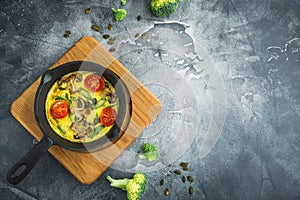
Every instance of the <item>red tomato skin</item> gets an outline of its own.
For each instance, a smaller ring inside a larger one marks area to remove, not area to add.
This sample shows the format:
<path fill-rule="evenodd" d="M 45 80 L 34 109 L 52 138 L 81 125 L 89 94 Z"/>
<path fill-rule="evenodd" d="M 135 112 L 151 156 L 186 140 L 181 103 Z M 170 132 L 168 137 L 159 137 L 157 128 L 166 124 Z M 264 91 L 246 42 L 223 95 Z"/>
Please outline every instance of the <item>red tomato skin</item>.
<path fill-rule="evenodd" d="M 56 100 L 52 105 L 50 109 L 50 112 L 53 117 L 57 119 L 61 119 L 67 116 L 69 112 L 68 109 L 68 103 L 64 100 Z"/>
<path fill-rule="evenodd" d="M 104 85 L 105 86 L 103 77 L 100 76 L 96 74 L 91 74 L 89 75 L 85 78 L 84 83 L 85 87 L 89 89 L 90 91 L 94 92 L 98 92 L 104 89 Z"/>
<path fill-rule="evenodd" d="M 117 113 L 114 109 L 110 108 L 104 108 L 101 113 L 100 118 L 100 123 L 104 125 L 105 126 L 110 126 L 114 124 L 115 122 L 116 116 L 117 118 Z"/>

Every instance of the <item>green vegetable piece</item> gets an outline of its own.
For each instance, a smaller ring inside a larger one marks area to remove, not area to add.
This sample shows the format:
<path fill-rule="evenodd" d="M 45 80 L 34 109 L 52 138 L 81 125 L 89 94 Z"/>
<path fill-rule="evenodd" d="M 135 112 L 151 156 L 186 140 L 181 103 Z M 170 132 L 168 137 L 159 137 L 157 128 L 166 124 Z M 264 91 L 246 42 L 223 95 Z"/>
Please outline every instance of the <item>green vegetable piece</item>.
<path fill-rule="evenodd" d="M 69 98 L 68 94 L 66 93 L 65 97 L 59 96 L 57 96 L 53 99 L 58 100 L 63 100 L 67 101 L 70 107 L 72 107 L 72 102 Z"/>
<path fill-rule="evenodd" d="M 179 0 L 151 0 L 151 10 L 154 15 L 158 17 L 164 17 L 168 15 L 177 10 L 179 4 Z"/>
<path fill-rule="evenodd" d="M 98 100 L 95 106 L 95 109 L 97 109 L 101 107 L 105 104 L 106 100 L 106 98 L 100 98 L 102 99 Z"/>
<path fill-rule="evenodd" d="M 92 139 L 93 138 L 101 132 L 104 127 L 103 125 L 100 125 L 95 127 L 93 132 L 89 134 L 89 136 L 88 137 Z"/>
<path fill-rule="evenodd" d="M 124 20 L 126 18 L 127 14 L 126 10 L 124 9 L 116 9 L 112 8 L 112 9 L 114 13 L 115 20 L 120 21 Z"/>
<path fill-rule="evenodd" d="M 121 0 L 121 4 L 124 6 L 125 6 L 127 2 L 125 1 L 127 0 Z"/>
<path fill-rule="evenodd" d="M 65 134 L 67 132 L 63 129 L 62 129 L 58 121 L 59 120 L 55 120 L 57 128 L 61 133 Z"/>
<path fill-rule="evenodd" d="M 82 88 L 79 88 L 79 93 L 87 99 L 92 101 L 93 99 L 90 95 L 88 91 Z"/>
<path fill-rule="evenodd" d="M 145 143 L 142 147 L 143 152 L 139 154 L 139 157 L 142 159 L 148 159 L 149 161 L 153 161 L 158 159 L 159 155 L 159 151 L 158 147 L 157 147 L 153 144 L 149 143 Z"/>
<path fill-rule="evenodd" d="M 109 182 L 110 182 L 112 187 L 120 188 L 121 189 L 127 191 L 127 199 L 130 200 L 138 200 L 147 192 L 148 188 L 148 179 L 146 174 L 142 172 L 137 172 L 133 177 L 131 180 L 130 178 L 118 179 L 120 180 L 114 179 L 109 176 L 106 177 Z"/>

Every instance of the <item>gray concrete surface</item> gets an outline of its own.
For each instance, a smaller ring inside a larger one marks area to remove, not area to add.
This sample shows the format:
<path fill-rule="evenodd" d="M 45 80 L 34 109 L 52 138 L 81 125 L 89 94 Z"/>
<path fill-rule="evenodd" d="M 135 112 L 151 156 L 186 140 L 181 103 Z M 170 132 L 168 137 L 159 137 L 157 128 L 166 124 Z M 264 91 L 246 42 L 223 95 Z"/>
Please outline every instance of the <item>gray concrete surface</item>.
<path fill-rule="evenodd" d="M 137 170 L 146 171 L 149 177 L 149 190 L 142 199 L 257 199 L 264 200 L 273 199 L 295 200 L 300 199 L 300 47 L 300 7 L 299 0 L 274 0 L 256 1 L 216 0 L 210 1 L 182 0 L 177 11 L 164 19 L 154 17 L 150 11 L 149 1 L 128 1 L 125 7 L 129 15 L 123 22 L 115 22 L 110 7 L 121 7 L 120 1 L 101 1 L 65 0 L 61 1 L 15 0 L 7 1 L 1 0 L 0 5 L 0 94 L 2 98 L 0 106 L 0 162 L 0 199 L 126 199 L 126 193 L 111 187 L 105 179 L 107 174 L 117 178 L 129 177 Z M 9 110 L 10 104 L 81 37 L 87 35 L 93 36 L 107 48 L 111 48 L 101 36 L 107 33 L 117 37 L 115 56 L 161 100 L 164 106 L 163 112 L 113 165 L 92 185 L 82 185 L 62 166 L 50 154 L 46 154 L 27 177 L 17 186 L 10 185 L 5 178 L 7 172 L 35 143 L 33 138 L 12 116 Z M 149 163 L 136 157 L 139 146 L 147 140 L 161 146 L 161 157 L 156 163 Z M 172 172 L 181 161 L 187 161 L 191 164 L 190 171 L 184 174 L 194 176 L 194 183 L 181 183 L 181 179 Z M 90 29 L 93 23 L 100 25 L 102 30 L 98 33 Z M 134 38 L 135 33 L 147 33 L 147 39 Z M 70 38 L 63 38 L 64 30 L 72 30 Z M 92 7 L 92 13 L 86 16 L 83 10 L 88 7 Z M 193 186 L 195 191 L 191 197 L 188 193 L 188 186 Z M 164 197 L 164 190 L 167 186 L 171 191 L 168 197 Z M 162 177 L 168 181 L 162 187 L 159 183 Z M 113 26 L 113 31 L 108 31 L 106 27 L 110 22 Z M 143 16 L 141 22 L 136 19 L 137 15 Z"/>

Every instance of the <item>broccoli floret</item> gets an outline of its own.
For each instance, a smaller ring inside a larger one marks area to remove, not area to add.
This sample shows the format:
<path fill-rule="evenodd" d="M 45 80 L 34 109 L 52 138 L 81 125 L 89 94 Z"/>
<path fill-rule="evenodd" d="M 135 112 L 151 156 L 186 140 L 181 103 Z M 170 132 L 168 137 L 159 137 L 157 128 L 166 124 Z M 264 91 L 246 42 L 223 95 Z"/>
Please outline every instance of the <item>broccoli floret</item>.
<path fill-rule="evenodd" d="M 121 0 L 121 4 L 124 6 L 125 6 L 127 2 L 125 1 L 127 0 Z"/>
<path fill-rule="evenodd" d="M 176 10 L 178 8 L 179 0 L 152 0 L 151 3 L 151 9 L 153 14 L 158 17 L 164 17 L 170 14 Z"/>
<path fill-rule="evenodd" d="M 111 184 L 111 186 L 122 189 L 126 191 L 127 191 L 127 199 L 130 200 L 138 200 L 147 192 L 148 188 L 148 179 L 146 174 L 142 172 L 135 173 L 132 179 L 127 178 L 116 180 L 118 179 L 114 179 L 109 176 L 106 177 L 107 179 Z"/>
<path fill-rule="evenodd" d="M 144 153 L 139 154 L 139 157 L 142 159 L 148 159 L 149 161 L 153 161 L 157 159 L 158 159 L 159 155 L 159 151 L 158 147 L 157 147 L 154 145 L 150 143 L 146 143 L 142 146 L 143 152 Z"/>
<path fill-rule="evenodd" d="M 113 12 L 114 12 L 114 16 L 117 21 L 122 21 L 127 15 L 127 13 L 125 9 L 116 9 L 112 8 Z"/>

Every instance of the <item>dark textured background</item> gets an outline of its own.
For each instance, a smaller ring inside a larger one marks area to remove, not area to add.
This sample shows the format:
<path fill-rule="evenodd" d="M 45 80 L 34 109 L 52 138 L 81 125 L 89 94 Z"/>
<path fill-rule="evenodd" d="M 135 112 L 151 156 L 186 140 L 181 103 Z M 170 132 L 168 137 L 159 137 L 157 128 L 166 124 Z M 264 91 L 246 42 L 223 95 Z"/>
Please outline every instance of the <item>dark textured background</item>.
<path fill-rule="evenodd" d="M 33 146 L 33 138 L 11 115 L 9 111 L 10 104 L 38 77 L 81 37 L 87 35 L 92 35 L 102 43 L 103 39 L 100 34 L 89 29 L 92 23 L 103 24 L 103 31 L 108 23 L 112 23 L 114 27 L 110 34 L 116 34 L 132 29 L 153 26 L 154 21 L 176 21 L 188 23 L 193 26 L 193 37 L 209 55 L 214 62 L 223 80 L 226 93 L 226 117 L 221 136 L 216 145 L 206 157 L 200 159 L 194 143 L 178 160 L 188 160 L 192 166 L 192 173 L 196 180 L 193 184 L 196 190 L 190 198 L 186 188 L 177 181 L 170 181 L 171 194 L 167 199 L 223 199 L 300 200 L 300 194 L 300 40 L 300 0 L 246 0 L 242 1 L 232 0 L 183 0 L 178 10 L 168 18 L 158 19 L 151 14 L 148 1 L 138 1 L 128 0 L 126 7 L 129 16 L 121 23 L 114 22 L 110 7 L 120 7 L 119 1 L 83 0 L 44 1 L 32 0 L 0 0 L 0 94 L 1 98 L 0 109 L 0 176 L 0 199 L 126 199 L 125 193 L 110 187 L 104 176 L 109 174 L 116 177 L 128 176 L 132 174 L 109 168 L 93 185 L 81 185 L 49 154 L 45 155 L 24 181 L 17 186 L 10 186 L 5 179 L 5 175 L 11 166 Z M 159 186 L 159 180 L 171 171 L 178 162 L 174 162 L 167 168 L 149 173 L 150 184 L 149 191 L 143 199 L 164 199 L 163 188 Z M 72 31 L 71 37 L 67 39 L 61 36 L 67 28 Z M 84 9 L 91 6 L 93 10 L 89 16 L 84 14 Z M 136 18 L 138 14 L 142 14 L 143 20 L 138 22 Z M 170 24 L 171 28 L 177 24 Z"/>

